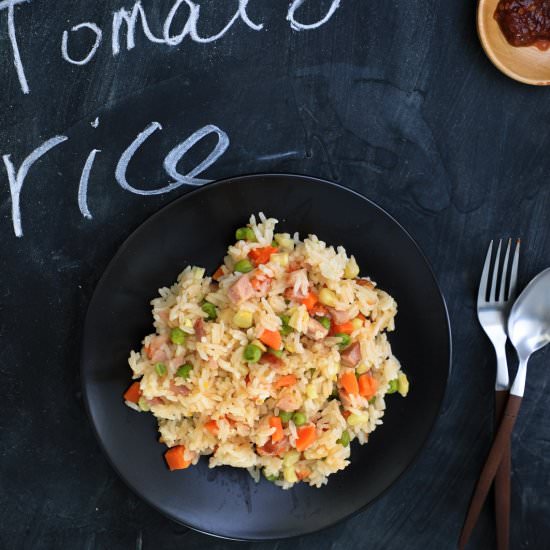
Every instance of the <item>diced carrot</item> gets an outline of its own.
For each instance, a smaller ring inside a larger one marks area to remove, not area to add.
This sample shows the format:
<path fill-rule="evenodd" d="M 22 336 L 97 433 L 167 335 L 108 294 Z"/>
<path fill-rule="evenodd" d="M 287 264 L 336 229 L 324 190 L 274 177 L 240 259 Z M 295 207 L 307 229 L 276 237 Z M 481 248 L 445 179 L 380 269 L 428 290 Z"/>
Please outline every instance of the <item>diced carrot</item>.
<path fill-rule="evenodd" d="M 212 276 L 212 279 L 216 281 L 219 281 L 224 275 L 224 273 L 223 266 L 220 266 L 214 273 Z"/>
<path fill-rule="evenodd" d="M 281 418 L 277 416 L 272 416 L 269 420 L 269 426 L 275 428 L 275 432 L 272 434 L 271 439 L 272 442 L 275 443 L 282 440 L 284 438 L 284 434 L 282 424 Z"/>
<path fill-rule="evenodd" d="M 297 436 L 295 444 L 296 449 L 301 452 L 308 448 L 315 442 L 316 438 L 316 429 L 314 425 L 308 425 L 297 428 Z"/>
<path fill-rule="evenodd" d="M 268 263 L 270 259 L 270 256 L 278 250 L 276 247 L 268 246 L 267 247 L 257 248 L 250 250 L 248 256 L 253 262 L 257 266 L 263 264 Z"/>
<path fill-rule="evenodd" d="M 347 393 L 351 395 L 355 395 L 359 394 L 359 385 L 356 377 L 354 371 L 346 371 L 341 375 L 339 380 L 341 385 Z"/>
<path fill-rule="evenodd" d="M 219 428 L 217 423 L 216 420 L 209 420 L 211 421 L 204 423 L 204 428 L 208 430 L 211 434 L 215 436 L 218 434 Z"/>
<path fill-rule="evenodd" d="M 264 330 L 259 338 L 262 343 L 271 348 L 278 351 L 281 347 L 282 341 L 282 337 L 279 331 Z"/>
<path fill-rule="evenodd" d="M 165 459 L 168 466 L 171 471 L 188 468 L 192 462 L 185 460 L 184 456 L 185 448 L 182 444 L 168 449 L 165 453 Z"/>
<path fill-rule="evenodd" d="M 318 303 L 314 305 L 314 307 L 308 312 L 312 315 L 317 316 L 326 316 L 328 313 L 328 309 L 327 311 L 326 307 L 319 303 Z"/>
<path fill-rule="evenodd" d="M 368 399 L 372 398 L 375 395 L 378 388 L 378 383 L 376 379 L 372 376 L 368 374 L 362 374 L 358 379 L 359 392 L 361 396 L 365 397 Z"/>
<path fill-rule="evenodd" d="M 341 412 L 342 416 L 346 419 L 353 413 L 349 412 L 351 411 L 345 410 Z"/>
<path fill-rule="evenodd" d="M 296 470 L 296 475 L 299 480 L 302 480 L 307 478 L 311 475 L 311 471 L 309 469 L 305 468 L 301 470 Z"/>
<path fill-rule="evenodd" d="M 283 361 L 282 360 L 271 353 L 267 352 L 262 355 L 259 361 L 260 364 L 268 364 L 274 367 L 279 367 L 283 365 Z"/>
<path fill-rule="evenodd" d="M 333 323 L 331 326 L 331 334 L 350 334 L 355 330 L 351 321 L 345 323 L 341 324 L 337 324 Z"/>
<path fill-rule="evenodd" d="M 140 382 L 135 380 L 131 385 L 126 391 L 123 396 L 125 400 L 137 404 L 141 396 Z"/>
<path fill-rule="evenodd" d="M 366 317 L 361 313 L 360 313 L 356 316 L 364 322 L 366 319 Z"/>
<path fill-rule="evenodd" d="M 307 297 L 300 300 L 301 303 L 305 306 L 308 311 L 311 311 L 318 301 L 318 297 L 314 292 L 310 291 L 307 296 Z"/>
<path fill-rule="evenodd" d="M 275 382 L 274 387 L 277 389 L 283 387 L 296 385 L 297 379 L 295 375 L 291 374 L 289 375 L 282 376 Z"/>

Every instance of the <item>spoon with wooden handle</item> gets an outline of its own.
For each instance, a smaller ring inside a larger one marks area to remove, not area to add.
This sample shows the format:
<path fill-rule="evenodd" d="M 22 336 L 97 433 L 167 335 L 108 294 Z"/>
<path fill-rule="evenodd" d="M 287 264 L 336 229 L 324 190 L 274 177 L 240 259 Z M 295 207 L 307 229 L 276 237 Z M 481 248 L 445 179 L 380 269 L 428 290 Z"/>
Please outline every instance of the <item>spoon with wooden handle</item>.
<path fill-rule="evenodd" d="M 475 489 L 470 506 L 459 541 L 459 548 L 464 549 L 474 528 L 500 464 L 506 447 L 509 443 L 515 422 L 518 414 L 525 388 L 528 360 L 533 353 L 550 343 L 550 268 L 542 272 L 533 279 L 517 299 L 510 313 L 508 324 L 509 337 L 517 352 L 519 360 L 519 365 L 502 418 L 499 428 Z"/>

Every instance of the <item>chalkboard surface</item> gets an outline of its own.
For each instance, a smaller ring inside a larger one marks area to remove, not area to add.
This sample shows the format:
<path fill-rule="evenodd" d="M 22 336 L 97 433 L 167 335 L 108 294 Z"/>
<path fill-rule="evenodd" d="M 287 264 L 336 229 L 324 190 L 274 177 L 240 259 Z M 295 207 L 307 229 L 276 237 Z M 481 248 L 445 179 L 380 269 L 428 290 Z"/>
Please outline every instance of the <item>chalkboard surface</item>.
<path fill-rule="evenodd" d="M 158 208 L 205 181 L 250 172 L 296 172 L 324 177 L 358 190 L 388 210 L 413 234 L 429 257 L 446 294 L 454 330 L 454 368 L 444 407 L 430 442 L 414 467 L 368 511 L 324 533 L 261 548 L 454 548 L 474 482 L 491 439 L 494 360 L 490 346 L 477 324 L 473 300 L 488 239 L 520 235 L 524 245 L 520 271 L 522 283 L 550 264 L 549 89 L 521 86 L 498 73 L 486 59 L 475 36 L 475 2 L 356 0 L 201 0 L 84 1 L 2 0 L 0 4 L 0 324 L 2 389 L 0 403 L 0 546 L 8 548 L 220 548 L 240 546 L 199 535 L 167 520 L 135 497 L 119 480 L 101 455 L 83 409 L 79 377 L 79 355 L 82 323 L 91 294 L 105 266 L 126 236 Z M 533 358 L 524 406 L 514 435 L 512 548 L 548 548 L 550 503 L 550 371 L 548 350 Z M 494 544 L 492 507 L 487 506 L 471 547 L 485 549 Z"/>

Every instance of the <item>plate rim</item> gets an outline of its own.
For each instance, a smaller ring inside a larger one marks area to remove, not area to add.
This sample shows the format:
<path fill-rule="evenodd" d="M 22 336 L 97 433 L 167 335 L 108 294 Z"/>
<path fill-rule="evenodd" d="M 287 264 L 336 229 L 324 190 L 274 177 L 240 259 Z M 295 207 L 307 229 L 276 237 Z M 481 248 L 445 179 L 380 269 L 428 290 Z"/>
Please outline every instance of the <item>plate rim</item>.
<path fill-rule="evenodd" d="M 448 391 L 449 381 L 452 371 L 453 345 L 451 323 L 447 304 L 440 285 L 430 262 L 417 242 L 405 227 L 380 205 L 356 190 L 323 178 L 304 174 L 284 172 L 257 172 L 227 177 L 209 182 L 173 199 L 148 216 L 129 232 L 108 262 L 95 285 L 87 306 L 82 329 L 79 358 L 80 366 L 79 370 L 80 382 L 85 410 L 94 435 L 101 451 L 107 462 L 129 490 L 163 516 L 194 531 L 223 540 L 247 542 L 264 542 L 276 540 L 290 540 L 324 531 L 351 519 L 371 506 L 390 490 L 417 462 L 429 439 L 432 435 Z M 187 198 L 217 187 L 228 185 L 235 181 L 275 177 L 283 177 L 320 183 L 354 195 L 378 210 L 395 224 L 411 242 L 427 268 L 442 306 L 446 326 L 447 368 L 445 372 L 445 387 L 437 406 L 438 413 L 434 417 L 424 438 L 409 462 L 391 483 L 375 497 L 349 514 L 327 525 L 300 533 L 275 537 L 232 537 L 206 530 L 185 522 L 158 506 L 131 484 L 112 460 L 95 424 L 87 388 L 85 370 L 85 341 L 90 328 L 90 321 L 92 306 L 101 288 L 105 283 L 118 258 L 122 255 L 137 232 L 180 202 L 184 202 Z"/>

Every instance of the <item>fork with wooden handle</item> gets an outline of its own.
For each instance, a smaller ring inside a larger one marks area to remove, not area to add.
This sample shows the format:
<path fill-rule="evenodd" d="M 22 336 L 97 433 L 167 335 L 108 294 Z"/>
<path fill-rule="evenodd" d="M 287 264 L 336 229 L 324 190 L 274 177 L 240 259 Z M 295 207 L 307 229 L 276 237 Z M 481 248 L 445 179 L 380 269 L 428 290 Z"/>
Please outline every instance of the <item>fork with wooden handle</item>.
<path fill-rule="evenodd" d="M 519 239 L 515 248 L 509 279 L 508 292 L 506 292 L 511 248 L 511 240 L 509 240 L 501 267 L 500 260 L 502 241 L 499 241 L 493 268 L 491 268 L 493 241 L 489 245 L 483 269 L 478 293 L 477 310 L 479 321 L 494 347 L 497 360 L 497 369 L 495 387 L 495 426 L 499 425 L 508 397 L 509 379 L 505 348 L 507 339 L 506 326 L 509 306 L 515 298 L 516 292 L 520 245 Z M 511 460 L 509 442 L 505 447 L 502 461 L 498 469 L 495 481 L 495 515 L 497 534 L 497 549 L 502 550 L 508 550 L 509 542 L 510 494 L 510 482 Z M 461 539 L 463 543 L 461 547 L 465 545 L 475 525 L 474 517 L 464 525 Z M 493 273 L 490 288 L 489 283 L 490 270 Z M 500 277 L 500 288 L 497 296 L 497 286 Z"/>

